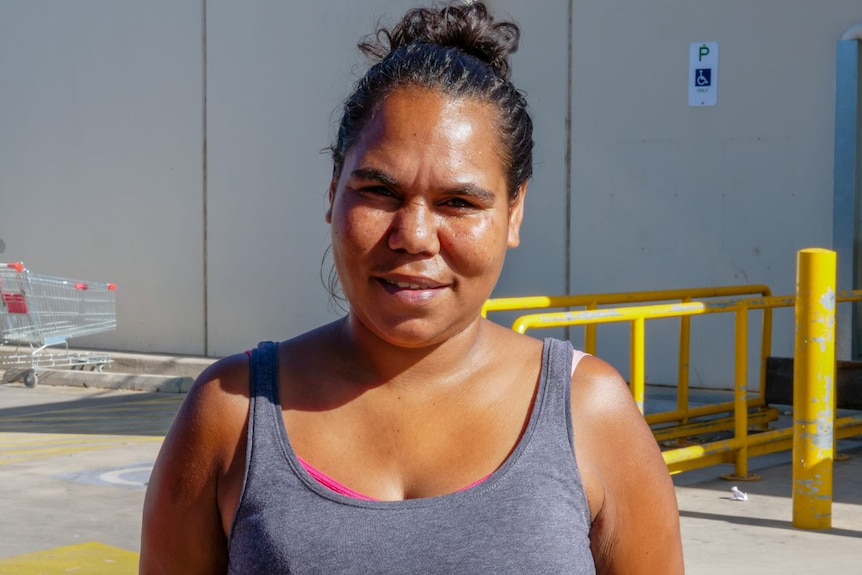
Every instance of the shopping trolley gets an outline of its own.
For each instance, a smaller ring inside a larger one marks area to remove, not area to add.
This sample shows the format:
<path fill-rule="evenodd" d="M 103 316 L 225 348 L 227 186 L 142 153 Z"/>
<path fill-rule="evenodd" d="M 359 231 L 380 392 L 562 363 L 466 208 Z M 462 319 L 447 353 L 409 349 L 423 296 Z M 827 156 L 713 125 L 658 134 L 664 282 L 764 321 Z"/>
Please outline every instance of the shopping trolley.
<path fill-rule="evenodd" d="M 37 371 L 52 368 L 70 367 L 83 369 L 87 365 L 98 371 L 111 361 L 109 354 L 93 352 L 69 351 L 67 338 L 110 331 L 116 328 L 115 298 L 116 285 L 108 283 L 88 282 L 34 274 L 28 271 L 22 263 L 0 264 L 0 345 L 15 344 L 12 353 L 0 353 L 0 371 L 6 370 L 2 382 L 23 380 L 27 387 L 34 387 L 38 381 Z M 58 352 L 47 348 L 64 345 L 64 349 Z M 21 346 L 29 346 L 29 353 L 22 353 Z"/>

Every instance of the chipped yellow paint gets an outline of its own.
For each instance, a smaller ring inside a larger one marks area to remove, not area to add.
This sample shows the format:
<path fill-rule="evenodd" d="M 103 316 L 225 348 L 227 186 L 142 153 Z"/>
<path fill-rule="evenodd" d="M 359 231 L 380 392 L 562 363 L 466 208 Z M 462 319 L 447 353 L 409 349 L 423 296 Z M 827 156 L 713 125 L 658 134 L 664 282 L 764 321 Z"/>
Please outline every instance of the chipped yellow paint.
<path fill-rule="evenodd" d="M 804 529 L 829 529 L 832 525 L 832 519 L 835 400 L 834 392 L 836 363 L 835 346 L 835 292 L 837 273 L 837 253 L 822 249 L 806 249 L 798 253 L 797 266 L 796 342 L 794 366 L 793 503 L 793 526 Z"/>
<path fill-rule="evenodd" d="M 70 574 L 103 575 L 131 575 L 137 573 L 139 555 L 136 553 L 95 542 L 52 549 L 0 560 L 0 575 L 66 575 Z"/>

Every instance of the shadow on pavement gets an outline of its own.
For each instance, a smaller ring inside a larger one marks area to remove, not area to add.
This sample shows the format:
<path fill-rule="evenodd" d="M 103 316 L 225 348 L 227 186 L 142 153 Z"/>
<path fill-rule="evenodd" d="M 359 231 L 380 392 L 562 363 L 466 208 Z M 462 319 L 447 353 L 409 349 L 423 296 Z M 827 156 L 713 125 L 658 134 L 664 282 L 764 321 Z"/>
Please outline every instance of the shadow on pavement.
<path fill-rule="evenodd" d="M 680 516 L 682 517 L 707 520 L 712 521 L 722 521 L 738 525 L 761 527 L 798 531 L 793 525 L 791 521 L 757 517 L 751 517 L 685 510 L 680 510 Z M 823 534 L 828 535 L 856 538 L 862 539 L 862 531 L 858 531 L 846 529 L 835 528 L 822 531 Z"/>
<path fill-rule="evenodd" d="M 684 474 L 675 477 L 675 483 L 679 486 L 691 486 L 703 489 L 725 493 L 728 500 L 730 487 L 735 484 L 742 490 L 754 496 L 766 496 L 792 499 L 793 491 L 793 479 L 792 452 L 783 452 L 757 458 L 751 458 L 750 463 L 751 472 L 761 477 L 760 481 L 738 482 L 719 479 L 720 474 L 731 473 L 735 470 L 732 465 L 723 465 L 699 471 L 712 474 L 710 478 L 699 482 L 687 482 Z M 838 453 L 847 459 L 833 462 L 833 502 L 862 506 L 862 442 L 857 438 L 839 441 Z"/>
<path fill-rule="evenodd" d="M 181 404 L 185 394 L 129 393 L 121 394 L 92 395 L 66 401 L 0 408 L 0 432 L 30 433 L 123 435 L 164 436 Z"/>

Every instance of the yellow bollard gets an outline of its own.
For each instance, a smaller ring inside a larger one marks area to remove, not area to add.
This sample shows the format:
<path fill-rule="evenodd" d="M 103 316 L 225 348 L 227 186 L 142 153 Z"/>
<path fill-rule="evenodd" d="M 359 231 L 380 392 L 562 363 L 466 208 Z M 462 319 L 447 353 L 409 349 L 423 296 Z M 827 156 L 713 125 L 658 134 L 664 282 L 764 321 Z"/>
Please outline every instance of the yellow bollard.
<path fill-rule="evenodd" d="M 835 353 L 836 253 L 828 250 L 811 248 L 797 253 L 796 339 L 794 369 L 793 489 L 793 526 L 802 529 L 830 529 L 832 524 L 835 388 L 836 357 Z"/>

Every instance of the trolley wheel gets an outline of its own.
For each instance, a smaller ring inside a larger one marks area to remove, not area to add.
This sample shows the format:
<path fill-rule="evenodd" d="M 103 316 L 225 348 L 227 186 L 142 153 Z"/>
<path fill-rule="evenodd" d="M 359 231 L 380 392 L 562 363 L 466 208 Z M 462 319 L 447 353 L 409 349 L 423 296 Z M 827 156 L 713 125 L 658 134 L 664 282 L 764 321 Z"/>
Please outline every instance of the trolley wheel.
<path fill-rule="evenodd" d="M 35 370 L 28 370 L 24 377 L 24 383 L 27 388 L 35 388 L 38 382 L 38 377 Z"/>

